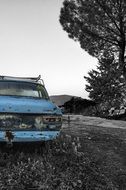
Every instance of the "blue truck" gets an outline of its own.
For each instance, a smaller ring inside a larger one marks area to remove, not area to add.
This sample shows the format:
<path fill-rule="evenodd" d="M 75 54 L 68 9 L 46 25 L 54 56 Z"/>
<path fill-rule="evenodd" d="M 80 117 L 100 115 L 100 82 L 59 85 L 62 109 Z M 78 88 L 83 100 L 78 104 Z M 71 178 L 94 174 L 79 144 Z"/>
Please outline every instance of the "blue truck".
<path fill-rule="evenodd" d="M 0 76 L 0 142 L 6 142 L 9 144 L 13 144 L 13 142 L 38 142 L 52 140 L 56 138 L 59 135 L 62 124 L 62 113 L 60 109 L 52 102 L 51 102 L 46 89 L 43 81 L 40 76 L 31 78 L 19 77 L 4 76 Z"/>

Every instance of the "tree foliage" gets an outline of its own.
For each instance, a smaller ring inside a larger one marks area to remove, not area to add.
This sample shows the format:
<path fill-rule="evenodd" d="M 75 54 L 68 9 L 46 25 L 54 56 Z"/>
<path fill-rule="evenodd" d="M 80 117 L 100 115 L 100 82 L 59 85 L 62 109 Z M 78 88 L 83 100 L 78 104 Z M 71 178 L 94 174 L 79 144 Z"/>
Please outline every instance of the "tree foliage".
<path fill-rule="evenodd" d="M 104 103 L 108 107 L 120 105 L 123 101 L 124 85 L 124 78 L 120 70 L 118 70 L 119 64 L 118 66 L 118 62 L 114 59 L 114 56 L 107 53 L 104 53 L 104 55 L 99 61 L 97 68 L 97 70 L 91 70 L 88 74 L 90 75 L 87 77 L 85 76 L 84 78 L 86 79 L 88 83 L 86 86 L 86 91 L 90 92 L 89 93 L 89 97 L 93 100 L 94 100 L 98 103 Z"/>
<path fill-rule="evenodd" d="M 120 64 L 119 64 L 125 78 L 126 80 L 126 70 L 124 60 L 125 55 L 126 39 L 126 0 L 64 0 L 63 6 L 61 9 L 60 18 L 60 22 L 63 27 L 64 30 L 68 33 L 69 37 L 79 42 L 82 48 L 87 51 L 90 55 L 97 57 L 100 57 L 103 53 L 105 51 L 109 49 L 109 51 L 115 53 L 115 54 L 118 59 Z"/>
<path fill-rule="evenodd" d="M 65 102 L 64 107 L 66 111 L 66 112 L 73 113 L 79 113 L 84 112 L 85 109 L 96 105 L 97 104 L 93 101 L 87 99 L 83 99 L 79 97 L 72 97 L 69 101 Z"/>

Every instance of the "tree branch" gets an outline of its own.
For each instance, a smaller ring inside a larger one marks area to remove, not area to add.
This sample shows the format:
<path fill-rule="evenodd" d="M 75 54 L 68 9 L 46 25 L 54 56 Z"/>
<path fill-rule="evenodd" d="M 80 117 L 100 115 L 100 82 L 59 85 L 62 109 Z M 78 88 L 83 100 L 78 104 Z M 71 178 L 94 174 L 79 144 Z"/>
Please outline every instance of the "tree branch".
<path fill-rule="evenodd" d="M 100 0 L 96 0 L 97 3 L 103 10 L 108 16 L 114 24 L 120 33 L 121 33 L 120 29 L 115 21 L 115 19 L 113 19 L 113 18 L 109 13 L 105 7 L 104 9 L 104 6 L 98 1 Z"/>
<path fill-rule="evenodd" d="M 88 35 L 95 36 L 95 37 L 107 42 L 112 44 L 113 45 L 118 46 L 119 44 L 118 45 L 119 41 L 114 39 L 115 40 L 109 39 L 111 38 L 101 36 L 96 33 L 93 32 L 86 27 L 83 27 L 83 31 L 84 29 L 87 34 Z M 116 42 L 117 42 L 117 43 L 116 44 Z"/>

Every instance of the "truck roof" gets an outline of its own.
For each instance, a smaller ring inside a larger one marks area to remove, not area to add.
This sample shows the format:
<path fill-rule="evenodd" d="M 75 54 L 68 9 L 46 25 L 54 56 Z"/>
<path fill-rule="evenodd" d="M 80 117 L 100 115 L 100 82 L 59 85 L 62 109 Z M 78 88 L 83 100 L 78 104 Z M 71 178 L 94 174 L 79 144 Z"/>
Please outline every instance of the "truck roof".
<path fill-rule="evenodd" d="M 4 76 L 0 75 L 0 80 L 14 81 L 19 81 L 28 82 L 37 83 L 41 83 L 44 87 L 44 82 L 41 78 L 41 75 L 40 75 L 37 77 L 20 77 L 8 76 Z"/>

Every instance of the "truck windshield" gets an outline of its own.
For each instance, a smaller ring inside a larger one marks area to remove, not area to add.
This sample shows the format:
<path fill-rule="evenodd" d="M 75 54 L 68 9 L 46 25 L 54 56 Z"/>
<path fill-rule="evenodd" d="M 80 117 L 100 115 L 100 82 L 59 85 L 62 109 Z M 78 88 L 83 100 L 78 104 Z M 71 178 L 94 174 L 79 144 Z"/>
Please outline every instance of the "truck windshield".
<path fill-rule="evenodd" d="M 46 89 L 40 84 L 36 84 L 27 82 L 13 81 L 0 81 L 0 95 L 13 96 L 20 96 L 31 97 L 45 99 L 49 99 Z"/>

